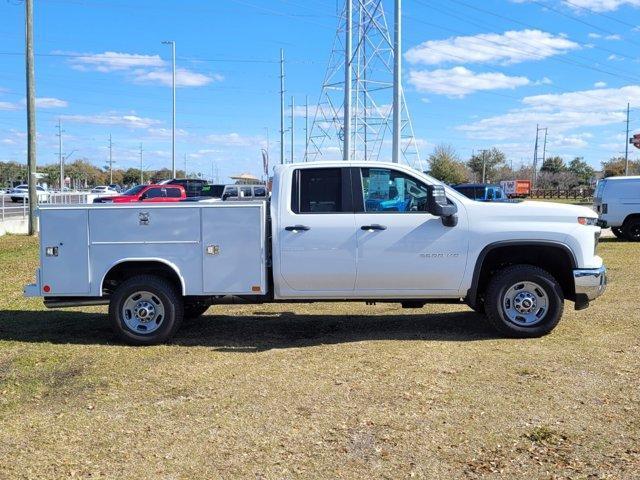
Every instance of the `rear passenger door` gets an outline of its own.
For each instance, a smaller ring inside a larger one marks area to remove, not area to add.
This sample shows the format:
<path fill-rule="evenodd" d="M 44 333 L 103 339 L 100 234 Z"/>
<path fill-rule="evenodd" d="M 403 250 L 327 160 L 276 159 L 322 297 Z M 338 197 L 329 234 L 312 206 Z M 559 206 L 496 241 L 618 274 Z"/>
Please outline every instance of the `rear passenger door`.
<path fill-rule="evenodd" d="M 306 296 L 310 292 L 317 292 L 319 296 L 334 297 L 347 296 L 353 293 L 355 283 L 356 265 L 356 247 L 355 220 L 351 187 L 351 173 L 349 168 L 301 168 L 294 171 L 288 191 L 282 192 L 281 199 L 291 199 L 289 204 L 280 206 L 277 229 L 279 256 L 279 273 L 282 281 L 276 283 L 279 287 L 278 295 L 286 297 Z"/>

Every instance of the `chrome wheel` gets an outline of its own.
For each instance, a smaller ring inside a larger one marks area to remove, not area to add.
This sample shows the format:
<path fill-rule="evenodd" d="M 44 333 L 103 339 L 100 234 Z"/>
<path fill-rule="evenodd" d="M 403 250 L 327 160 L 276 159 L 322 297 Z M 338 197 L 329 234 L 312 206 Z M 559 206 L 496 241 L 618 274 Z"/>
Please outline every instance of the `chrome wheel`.
<path fill-rule="evenodd" d="M 519 326 L 530 327 L 540 323 L 545 317 L 549 308 L 549 298 L 545 290 L 539 284 L 529 281 L 525 281 L 516 283 L 509 288 L 504 295 L 503 300 L 503 307 L 506 315 L 511 322 Z"/>
<path fill-rule="evenodd" d="M 152 333 L 160 327 L 165 317 L 165 311 L 164 306 L 158 296 L 146 291 L 142 291 L 134 293 L 127 298 L 123 304 L 122 311 L 122 317 L 127 327 L 131 330 L 138 333 L 147 334 Z"/>

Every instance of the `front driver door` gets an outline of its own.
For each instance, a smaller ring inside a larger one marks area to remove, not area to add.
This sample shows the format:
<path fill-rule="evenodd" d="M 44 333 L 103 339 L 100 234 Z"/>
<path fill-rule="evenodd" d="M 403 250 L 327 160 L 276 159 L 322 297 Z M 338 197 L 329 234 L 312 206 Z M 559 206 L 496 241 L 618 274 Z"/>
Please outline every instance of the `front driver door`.
<path fill-rule="evenodd" d="M 457 295 L 465 269 L 468 245 L 465 213 L 462 206 L 458 204 L 460 221 L 456 227 L 445 227 L 440 218 L 426 212 L 427 188 L 423 182 L 403 172 L 385 168 L 354 169 L 354 203 L 356 207 L 357 265 L 356 292 L 362 296 L 377 294 L 388 296 Z"/>

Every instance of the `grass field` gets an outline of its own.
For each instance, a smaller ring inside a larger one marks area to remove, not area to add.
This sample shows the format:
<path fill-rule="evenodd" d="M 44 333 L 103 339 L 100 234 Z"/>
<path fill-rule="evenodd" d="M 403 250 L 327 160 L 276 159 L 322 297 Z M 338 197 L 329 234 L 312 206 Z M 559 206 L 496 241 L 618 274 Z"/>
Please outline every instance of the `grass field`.
<path fill-rule="evenodd" d="M 479 316 L 462 306 L 436 306 L 407 311 L 393 305 L 334 304 L 213 307 L 203 319 L 185 325 L 172 345 L 144 348 L 125 347 L 114 342 L 103 308 L 67 311 L 44 311 L 40 301 L 21 298 L 22 285 L 31 281 L 37 262 L 36 240 L 8 235 L 0 243 L 0 478 L 262 479 L 299 478 L 503 478 L 640 479 L 640 245 L 606 240 L 600 250 L 610 270 L 610 287 L 605 296 L 585 311 L 575 312 L 568 303 L 565 318 L 549 337 L 531 340 L 498 339 Z"/>

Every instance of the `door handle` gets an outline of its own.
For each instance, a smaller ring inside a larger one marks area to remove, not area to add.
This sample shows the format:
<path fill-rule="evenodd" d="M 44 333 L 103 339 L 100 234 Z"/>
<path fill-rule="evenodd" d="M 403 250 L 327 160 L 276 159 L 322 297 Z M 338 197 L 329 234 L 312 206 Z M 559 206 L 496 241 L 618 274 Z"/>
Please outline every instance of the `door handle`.
<path fill-rule="evenodd" d="M 285 227 L 285 230 L 288 231 L 306 231 L 310 230 L 310 227 L 303 225 L 296 225 L 294 226 L 289 226 Z"/>
<path fill-rule="evenodd" d="M 387 229 L 387 227 L 383 225 L 375 224 L 371 225 L 361 226 L 361 230 L 368 231 L 372 231 L 376 230 L 379 231 L 383 231 Z"/>

